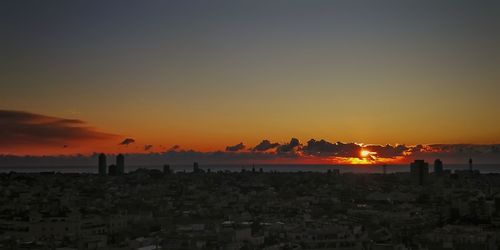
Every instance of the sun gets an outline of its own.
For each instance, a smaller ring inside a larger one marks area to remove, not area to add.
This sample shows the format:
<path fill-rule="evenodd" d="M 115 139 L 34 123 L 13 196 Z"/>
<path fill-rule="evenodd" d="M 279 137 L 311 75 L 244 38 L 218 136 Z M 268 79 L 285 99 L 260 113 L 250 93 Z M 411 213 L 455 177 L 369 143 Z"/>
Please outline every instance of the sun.
<path fill-rule="evenodd" d="M 361 150 L 360 152 L 360 156 L 364 158 L 368 157 L 372 152 L 371 152 L 367 150 Z"/>

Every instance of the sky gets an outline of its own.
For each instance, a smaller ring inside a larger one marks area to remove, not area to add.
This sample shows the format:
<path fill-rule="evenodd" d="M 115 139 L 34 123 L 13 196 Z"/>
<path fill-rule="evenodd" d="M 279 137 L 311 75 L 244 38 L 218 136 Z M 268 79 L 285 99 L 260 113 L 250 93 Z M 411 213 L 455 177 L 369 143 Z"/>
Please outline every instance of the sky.
<path fill-rule="evenodd" d="M 295 155 L 294 161 L 315 161 L 352 162 L 383 162 L 383 158 L 398 161 L 410 160 L 409 155 L 440 150 L 466 153 L 451 159 L 462 161 L 473 143 L 476 151 L 485 149 L 493 155 L 487 162 L 497 163 L 496 144 L 500 143 L 500 45 L 500 2 L 483 0 L 401 1 L 121 1 L 8 1 L 0 2 L 0 155 L 69 155 L 99 152 L 139 154 L 143 153 L 190 152 L 208 154 L 220 151 L 232 158 L 238 152 L 251 160 L 259 157 L 253 149 L 265 140 L 277 146 L 266 150 L 262 161 L 281 161 L 279 148 L 297 139 L 298 145 L 287 151 Z M 384 158 L 381 148 L 366 149 L 366 145 L 388 145 L 397 152 Z M 326 141 L 318 149 L 308 150 L 310 139 Z M 417 145 L 439 145 L 427 147 Z"/>

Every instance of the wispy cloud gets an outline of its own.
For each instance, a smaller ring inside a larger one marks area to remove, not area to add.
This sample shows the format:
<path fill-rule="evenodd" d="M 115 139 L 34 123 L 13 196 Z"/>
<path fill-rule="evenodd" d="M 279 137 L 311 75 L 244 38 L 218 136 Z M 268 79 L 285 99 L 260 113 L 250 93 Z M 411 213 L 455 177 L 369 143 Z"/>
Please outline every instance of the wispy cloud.
<path fill-rule="evenodd" d="M 226 149 L 226 151 L 233 152 L 239 151 L 244 149 L 245 147 L 245 146 L 241 141 L 241 143 L 231 146 L 227 146 Z"/>
<path fill-rule="evenodd" d="M 135 143 L 135 139 L 131 138 L 125 138 L 124 140 L 119 143 L 119 145 L 128 145 L 134 143 Z"/>
<path fill-rule="evenodd" d="M 114 134 L 102 132 L 88 125 L 84 121 L 76 119 L 68 119 L 49 116 L 22 111 L 4 110 L 0 110 L 0 148 L 13 148 L 23 146 L 40 147 L 51 146 L 62 147 L 81 143 L 86 141 L 103 140 L 111 139 L 117 137 Z"/>

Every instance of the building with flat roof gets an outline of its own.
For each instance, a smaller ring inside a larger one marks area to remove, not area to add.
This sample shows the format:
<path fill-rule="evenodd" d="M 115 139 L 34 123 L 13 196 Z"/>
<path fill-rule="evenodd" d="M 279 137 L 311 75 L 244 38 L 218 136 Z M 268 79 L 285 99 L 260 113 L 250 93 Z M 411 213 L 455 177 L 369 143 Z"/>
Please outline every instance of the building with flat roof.
<path fill-rule="evenodd" d="M 118 175 L 122 175 L 124 174 L 125 162 L 124 155 L 120 154 L 118 154 L 116 158 L 117 173 Z"/>
<path fill-rule="evenodd" d="M 436 159 L 434 162 L 434 173 L 437 175 L 442 175 L 443 173 L 443 163 L 440 159 Z"/>
<path fill-rule="evenodd" d="M 99 175 L 104 176 L 107 174 L 107 158 L 105 154 L 103 153 L 101 153 L 98 157 L 98 171 Z"/>
<path fill-rule="evenodd" d="M 423 160 L 415 160 L 410 166 L 410 171 L 411 177 L 414 183 L 418 185 L 424 185 L 428 178 L 429 170 L 428 163 Z"/>

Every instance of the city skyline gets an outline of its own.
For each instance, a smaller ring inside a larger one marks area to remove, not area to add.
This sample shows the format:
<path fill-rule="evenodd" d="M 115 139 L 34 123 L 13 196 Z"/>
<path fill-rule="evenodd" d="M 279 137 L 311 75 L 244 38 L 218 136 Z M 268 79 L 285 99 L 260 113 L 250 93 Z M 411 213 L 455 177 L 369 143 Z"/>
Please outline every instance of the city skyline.
<path fill-rule="evenodd" d="M 0 8 L 0 249 L 131 250 L 437 250 L 500 249 L 500 0 L 429 0 L 407 1 L 381 0 L 143 0 L 2 0 Z"/>

